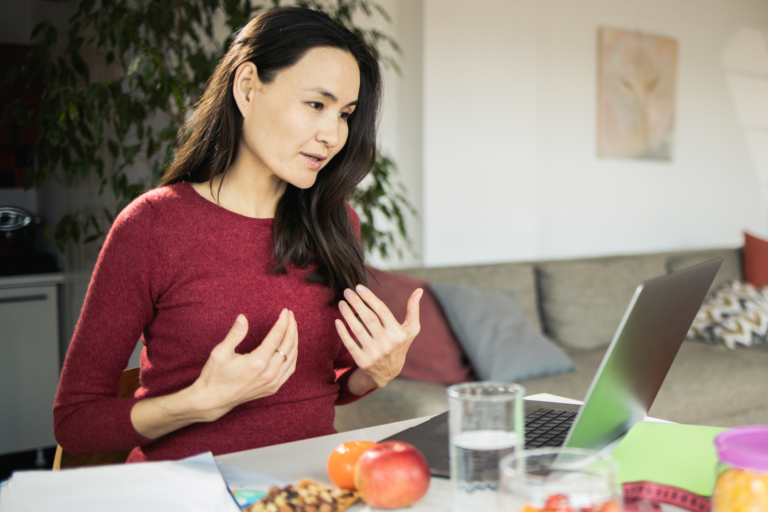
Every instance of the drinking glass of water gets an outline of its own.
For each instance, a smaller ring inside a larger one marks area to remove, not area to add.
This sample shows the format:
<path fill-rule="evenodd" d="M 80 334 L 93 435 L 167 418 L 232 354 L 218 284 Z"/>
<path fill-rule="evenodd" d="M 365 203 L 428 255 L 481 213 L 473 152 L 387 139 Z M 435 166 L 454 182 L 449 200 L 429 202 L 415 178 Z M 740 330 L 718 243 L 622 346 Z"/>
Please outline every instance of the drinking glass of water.
<path fill-rule="evenodd" d="M 621 512 L 623 508 L 623 497 L 617 481 L 617 463 L 609 455 L 592 450 L 569 448 L 546 448 L 533 450 L 521 450 L 501 460 L 498 496 L 499 511 L 504 512 L 538 512 L 561 511 L 584 512 Z"/>
<path fill-rule="evenodd" d="M 454 497 L 454 508 L 458 511 L 476 510 L 493 511 L 496 506 L 496 491 L 499 481 L 499 465 L 502 458 L 514 452 L 524 438 L 523 387 L 514 383 L 492 382 L 471 382 L 448 387 L 451 478 Z"/>

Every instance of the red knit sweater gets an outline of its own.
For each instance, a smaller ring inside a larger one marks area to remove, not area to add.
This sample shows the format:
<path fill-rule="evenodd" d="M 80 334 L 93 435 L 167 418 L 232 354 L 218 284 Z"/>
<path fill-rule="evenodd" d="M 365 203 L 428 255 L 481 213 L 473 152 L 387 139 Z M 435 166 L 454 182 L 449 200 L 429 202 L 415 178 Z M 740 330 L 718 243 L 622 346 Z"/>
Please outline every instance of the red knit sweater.
<path fill-rule="evenodd" d="M 324 286 L 305 282 L 304 271 L 290 265 L 288 275 L 270 275 L 273 247 L 272 219 L 254 219 L 234 213 L 203 199 L 187 181 L 148 192 L 130 204 L 116 219 L 101 251 L 66 359 L 54 404 L 54 433 L 61 446 L 73 454 L 102 453 L 134 448 L 128 461 L 177 459 L 210 450 L 216 455 L 334 433 L 334 405 L 348 403 L 360 398 L 350 392 L 346 383 L 356 365 L 335 331 L 334 320 L 341 317 L 336 307 L 326 305 L 330 293 Z M 171 394 L 194 383 L 213 348 L 225 338 L 239 313 L 246 315 L 250 330 L 236 352 L 248 353 L 258 346 L 284 307 L 294 312 L 298 328 L 298 358 L 295 372 L 275 395 L 243 403 L 215 422 L 193 424 L 153 441 L 137 433 L 130 420 L 131 408 L 140 399 Z M 121 374 L 140 336 L 144 345 L 141 356 L 141 387 L 132 400 L 115 398 Z M 359 230 L 359 219 L 352 213 L 354 226 Z"/>

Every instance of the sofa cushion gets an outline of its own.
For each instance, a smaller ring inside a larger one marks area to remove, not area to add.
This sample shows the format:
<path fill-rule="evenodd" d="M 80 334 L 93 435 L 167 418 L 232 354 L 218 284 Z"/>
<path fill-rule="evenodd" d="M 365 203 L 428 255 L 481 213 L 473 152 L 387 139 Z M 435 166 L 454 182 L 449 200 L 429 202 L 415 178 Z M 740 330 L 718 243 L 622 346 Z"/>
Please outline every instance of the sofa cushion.
<path fill-rule="evenodd" d="M 539 316 L 538 299 L 535 270 L 533 265 L 529 263 L 506 263 L 502 264 L 474 265 L 467 266 L 407 269 L 402 271 L 427 280 L 431 283 L 448 284 L 462 284 L 475 287 L 481 290 L 492 292 L 513 292 L 516 300 L 523 313 L 538 331 L 542 332 L 542 324 Z"/>
<path fill-rule="evenodd" d="M 342 432 L 442 413 L 448 409 L 446 387 L 439 384 L 422 382 L 401 377 L 397 377 L 391 381 L 383 388 L 378 389 L 373 393 L 358 401 L 334 408 L 336 412 L 334 425 L 337 431 Z"/>
<path fill-rule="evenodd" d="M 414 290 L 420 287 L 425 290 L 420 302 L 420 332 L 409 349 L 404 366 L 400 374 L 403 377 L 432 383 L 451 384 L 473 380 L 472 369 L 458 341 L 454 336 L 438 303 L 429 288 L 427 281 L 412 276 L 369 268 L 370 275 L 369 284 L 371 291 L 385 303 L 397 320 L 401 323 L 405 320 L 407 301 Z"/>
<path fill-rule="evenodd" d="M 745 237 L 743 254 L 744 272 L 744 280 L 756 286 L 768 286 L 768 240 L 763 239 L 745 232 L 743 237 Z"/>
<path fill-rule="evenodd" d="M 732 350 L 720 345 L 709 345 L 699 342 L 685 341 L 681 348 L 648 415 L 682 423 L 730 427 L 752 423 L 759 424 L 768 421 L 768 395 L 765 391 L 768 387 L 768 346 L 760 345 Z"/>
<path fill-rule="evenodd" d="M 575 349 L 588 350 L 606 346 L 610 343 L 636 287 L 643 281 L 666 274 L 665 257 L 660 255 L 635 256 L 549 262 L 541 264 L 538 268 L 541 303 L 541 311 L 546 333 L 564 346 Z"/>
<path fill-rule="evenodd" d="M 736 280 L 718 290 L 714 296 L 707 299 L 697 314 L 687 336 L 690 339 L 697 339 L 711 343 L 723 344 L 732 349 L 736 348 L 737 344 L 748 346 L 759 343 L 768 343 L 768 286 L 759 288 L 747 283 Z"/>
<path fill-rule="evenodd" d="M 713 294 L 722 287 L 734 281 L 742 279 L 742 258 L 740 249 L 736 248 L 734 249 L 719 249 L 695 251 L 670 256 L 667 262 L 667 266 L 668 272 L 675 272 L 720 257 L 724 258 L 723 262 L 709 290 L 708 294 Z"/>
<path fill-rule="evenodd" d="M 483 291 L 469 286 L 432 283 L 431 287 L 449 322 L 471 363 L 477 376 L 483 380 L 511 382 L 533 377 L 554 374 L 574 370 L 575 366 L 559 348 L 539 333 L 524 316 L 511 293 L 502 294 Z"/>

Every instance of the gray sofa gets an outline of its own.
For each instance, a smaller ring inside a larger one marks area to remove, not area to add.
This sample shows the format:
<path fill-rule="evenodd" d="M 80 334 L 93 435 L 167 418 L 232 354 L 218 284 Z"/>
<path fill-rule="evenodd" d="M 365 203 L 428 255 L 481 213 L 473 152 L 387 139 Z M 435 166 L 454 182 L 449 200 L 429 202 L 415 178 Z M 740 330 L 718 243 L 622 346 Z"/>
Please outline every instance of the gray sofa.
<path fill-rule="evenodd" d="M 578 371 L 521 381 L 529 394 L 548 393 L 582 400 L 637 284 L 651 278 L 721 256 L 725 259 L 710 291 L 732 280 L 741 278 L 741 250 L 737 248 L 674 252 L 598 258 L 453 267 L 408 269 L 403 272 L 437 283 L 467 284 L 488 291 L 512 291 L 525 316 L 538 328 L 562 347 L 578 367 Z M 685 341 L 650 411 L 651 415 L 677 422 L 727 427 L 746 424 L 768 424 L 768 346 L 756 346 L 734 350 L 695 341 Z M 438 413 L 447 409 L 445 386 L 401 378 L 397 378 L 386 387 L 353 404 L 336 407 L 336 429 L 344 431 Z"/>

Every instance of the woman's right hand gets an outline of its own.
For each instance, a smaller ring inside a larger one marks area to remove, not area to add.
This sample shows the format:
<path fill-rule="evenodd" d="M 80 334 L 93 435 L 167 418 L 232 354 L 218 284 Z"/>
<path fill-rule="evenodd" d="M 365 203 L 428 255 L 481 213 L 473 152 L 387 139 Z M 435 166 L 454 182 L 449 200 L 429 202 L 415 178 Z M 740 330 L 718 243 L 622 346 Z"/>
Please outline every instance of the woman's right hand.
<path fill-rule="evenodd" d="M 238 405 L 259 398 L 275 394 L 295 370 L 298 351 L 297 325 L 293 313 L 284 308 L 275 324 L 259 346 L 248 354 L 237 354 L 235 350 L 245 337 L 248 331 L 247 318 L 240 314 L 225 339 L 213 349 L 199 377 L 190 387 L 170 395 L 142 400 L 136 403 L 131 412 L 131 420 L 137 432 L 148 438 L 154 439 L 193 423 L 216 420 Z"/>
<path fill-rule="evenodd" d="M 298 349 L 297 336 L 297 325 L 292 311 L 284 309 L 275 324 L 259 346 L 250 353 L 241 355 L 235 352 L 236 347 L 243 341 L 248 331 L 247 319 L 242 314 L 238 316 L 234 325 L 223 341 L 214 348 L 199 377 L 192 386 L 199 406 L 214 413 L 213 421 L 238 405 L 259 398 L 275 394 L 295 370 Z"/>

